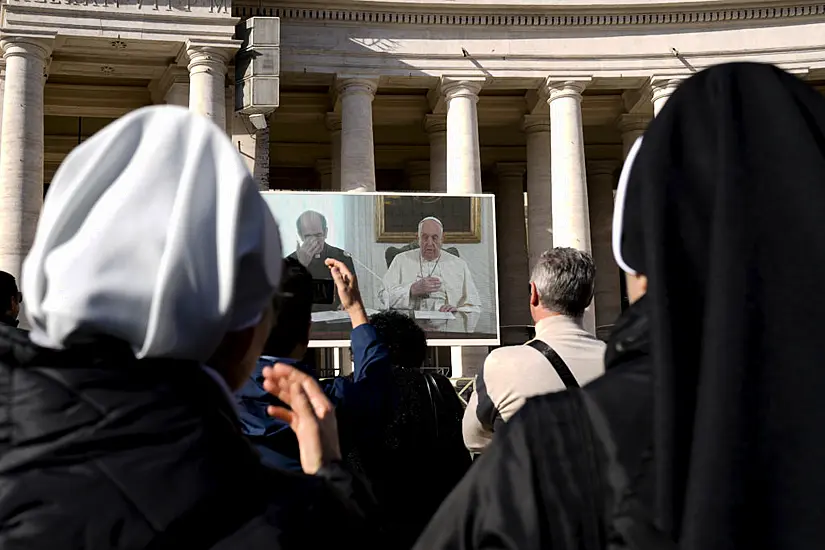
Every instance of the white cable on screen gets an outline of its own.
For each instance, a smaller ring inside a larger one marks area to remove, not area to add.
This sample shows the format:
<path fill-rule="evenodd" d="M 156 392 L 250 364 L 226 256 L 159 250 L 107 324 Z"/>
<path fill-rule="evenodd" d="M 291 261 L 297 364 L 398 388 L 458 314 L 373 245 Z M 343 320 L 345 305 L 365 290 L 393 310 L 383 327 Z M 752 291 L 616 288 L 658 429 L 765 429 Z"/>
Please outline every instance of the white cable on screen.
<path fill-rule="evenodd" d="M 368 272 L 381 282 L 383 287 L 383 279 L 363 263 L 352 255 L 352 254 L 346 251 L 343 251 L 344 256 L 351 259 L 360 266 L 367 270 Z"/>

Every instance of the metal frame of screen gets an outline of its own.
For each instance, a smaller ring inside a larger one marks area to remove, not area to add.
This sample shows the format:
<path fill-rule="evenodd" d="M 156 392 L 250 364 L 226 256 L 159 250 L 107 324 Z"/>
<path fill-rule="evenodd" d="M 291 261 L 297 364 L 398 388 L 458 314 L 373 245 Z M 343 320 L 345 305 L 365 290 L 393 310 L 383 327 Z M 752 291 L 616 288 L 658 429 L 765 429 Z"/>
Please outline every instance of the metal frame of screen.
<path fill-rule="evenodd" d="M 431 332 L 428 332 L 427 346 L 441 346 L 445 347 L 462 346 L 500 346 L 500 320 L 497 246 L 496 223 L 496 207 L 494 195 L 490 194 L 467 194 L 400 192 L 369 192 L 355 193 L 324 191 L 307 191 L 271 190 L 261 192 L 262 196 L 297 195 L 323 196 L 328 195 L 359 196 L 369 196 L 374 201 L 377 196 L 422 196 L 476 198 L 481 201 L 490 200 L 490 237 L 491 258 L 493 263 L 492 276 L 492 291 L 494 312 L 495 338 L 430 338 Z M 309 348 L 345 348 L 350 346 L 350 339 L 331 340 L 310 340 Z M 289 250 L 282 250 L 285 256 L 290 253 Z M 481 218 L 482 227 L 486 221 Z M 360 274 L 358 279 L 364 279 Z"/>

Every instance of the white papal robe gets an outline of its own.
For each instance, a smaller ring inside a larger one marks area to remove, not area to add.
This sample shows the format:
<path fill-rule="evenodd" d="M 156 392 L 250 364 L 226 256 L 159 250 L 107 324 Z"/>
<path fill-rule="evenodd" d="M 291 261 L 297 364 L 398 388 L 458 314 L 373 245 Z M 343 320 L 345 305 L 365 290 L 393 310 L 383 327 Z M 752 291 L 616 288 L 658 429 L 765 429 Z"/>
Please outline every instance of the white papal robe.
<path fill-rule="evenodd" d="M 399 254 L 395 257 L 383 279 L 383 288 L 379 296 L 384 307 L 391 309 L 403 309 L 421 311 L 438 311 L 442 306 L 449 305 L 457 308 L 460 312 L 475 313 L 481 310 L 480 298 L 469 268 L 464 260 L 447 252 L 442 250 L 439 259 L 431 261 L 424 260 L 420 255 L 420 249 L 414 249 Z M 437 277 L 441 282 L 441 289 L 425 297 L 411 297 L 410 288 L 417 280 L 429 277 Z"/>

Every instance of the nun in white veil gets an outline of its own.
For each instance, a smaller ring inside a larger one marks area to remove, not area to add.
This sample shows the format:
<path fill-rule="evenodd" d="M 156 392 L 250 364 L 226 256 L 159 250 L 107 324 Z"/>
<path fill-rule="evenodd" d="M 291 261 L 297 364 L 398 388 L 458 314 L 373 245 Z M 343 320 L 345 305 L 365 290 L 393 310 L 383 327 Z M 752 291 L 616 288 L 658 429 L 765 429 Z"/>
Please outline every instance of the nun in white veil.
<path fill-rule="evenodd" d="M 279 282 L 281 263 L 280 241 L 277 227 L 240 158 L 226 138 L 205 119 L 172 107 L 142 110 L 117 121 L 75 150 L 57 172 L 45 203 L 33 246 L 23 266 L 22 289 L 27 298 L 26 316 L 32 328 L 31 339 L 42 347 L 58 349 L 105 334 L 128 342 L 138 358 L 169 358 L 207 361 L 227 332 L 257 326 Z"/>
<path fill-rule="evenodd" d="M 241 433 L 227 391 L 240 386 L 252 369 L 270 329 L 271 300 L 279 284 L 282 259 L 277 225 L 228 137 L 208 120 L 181 108 L 165 106 L 142 109 L 118 120 L 73 151 L 57 172 L 46 199 L 34 243 L 23 267 L 22 284 L 31 336 L 0 330 L 0 548 L 272 548 L 315 547 L 345 540 L 361 526 L 349 503 L 333 495 L 323 477 L 336 480 L 352 493 L 351 478 L 334 465 L 318 472 L 318 477 L 299 477 L 266 470 Z M 332 517 L 333 532 L 319 532 L 309 527 L 319 517 Z"/>

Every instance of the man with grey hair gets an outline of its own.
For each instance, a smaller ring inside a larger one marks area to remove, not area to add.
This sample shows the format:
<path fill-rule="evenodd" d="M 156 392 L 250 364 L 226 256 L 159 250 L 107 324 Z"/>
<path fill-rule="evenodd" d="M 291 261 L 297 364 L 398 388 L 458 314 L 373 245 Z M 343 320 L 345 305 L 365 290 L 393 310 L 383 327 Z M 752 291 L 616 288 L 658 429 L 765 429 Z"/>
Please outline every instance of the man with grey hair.
<path fill-rule="evenodd" d="M 494 431 L 516 413 L 529 397 L 563 390 L 570 384 L 584 385 L 604 372 L 605 344 L 583 328 L 583 315 L 594 296 L 595 267 L 592 257 L 587 253 L 571 248 L 554 248 L 544 253 L 533 270 L 530 283 L 530 308 L 536 331 L 536 339 L 524 345 L 498 348 L 489 354 L 475 380 L 475 389 L 464 415 L 463 430 L 465 444 L 471 452 L 480 452 L 491 442 Z M 560 358 L 563 366 L 560 371 L 555 362 Z"/>
<path fill-rule="evenodd" d="M 418 228 L 419 247 L 399 254 L 394 258 L 383 280 L 384 286 L 379 296 L 387 309 L 398 309 L 422 311 L 438 311 L 448 313 L 475 313 L 480 311 L 480 299 L 469 268 L 464 260 L 442 249 L 443 235 L 443 224 L 437 218 L 427 217 L 420 221 Z"/>

